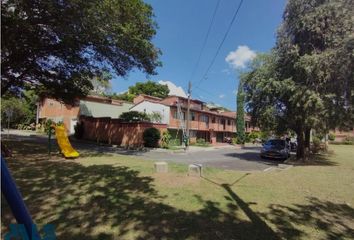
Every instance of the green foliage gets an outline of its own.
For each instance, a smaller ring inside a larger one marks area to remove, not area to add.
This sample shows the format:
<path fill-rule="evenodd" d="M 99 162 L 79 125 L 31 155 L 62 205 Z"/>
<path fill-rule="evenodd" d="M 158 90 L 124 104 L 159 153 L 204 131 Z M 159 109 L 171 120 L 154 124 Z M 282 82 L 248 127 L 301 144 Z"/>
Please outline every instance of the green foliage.
<path fill-rule="evenodd" d="M 106 96 L 111 98 L 114 99 L 121 100 L 129 102 L 133 102 L 133 100 L 136 96 L 136 95 L 128 93 L 127 91 L 126 93 L 118 94 L 114 93 L 113 95 L 106 95 Z"/>
<path fill-rule="evenodd" d="M 316 137 L 313 137 L 312 144 L 313 144 L 312 148 L 312 152 L 314 153 L 318 153 L 321 149 L 321 143 L 322 145 L 320 138 Z"/>
<path fill-rule="evenodd" d="M 143 134 L 144 146 L 147 147 L 158 147 L 158 144 L 161 137 L 160 132 L 159 130 L 153 127 L 151 128 L 146 128 Z"/>
<path fill-rule="evenodd" d="M 236 137 L 234 138 L 232 138 L 232 143 L 235 144 L 244 144 L 246 141 L 246 135 L 240 136 L 236 135 Z"/>
<path fill-rule="evenodd" d="M 250 142 L 253 142 L 257 140 L 255 139 L 260 139 L 261 137 L 261 133 L 257 131 L 251 131 L 253 132 L 249 133 L 248 137 Z"/>
<path fill-rule="evenodd" d="M 74 133 L 75 138 L 78 139 L 82 139 L 84 134 L 84 123 L 82 122 L 77 122 L 77 123 L 74 127 L 75 132 Z"/>
<path fill-rule="evenodd" d="M 44 130 L 47 135 L 52 134 L 56 133 L 55 132 L 55 130 L 51 127 L 56 124 L 55 123 L 53 120 L 49 119 L 47 119 L 44 124 Z"/>
<path fill-rule="evenodd" d="M 92 89 L 90 92 L 91 94 L 98 95 L 105 95 L 103 96 L 109 95 L 110 92 L 112 88 L 111 84 L 112 76 L 109 72 L 105 71 L 100 74 L 97 75 L 90 79 L 92 85 Z"/>
<path fill-rule="evenodd" d="M 1 121 L 3 125 L 7 127 L 7 123 L 9 114 L 11 115 L 10 120 L 10 128 L 16 128 L 18 124 L 27 125 L 35 122 L 36 116 L 36 105 L 37 97 L 33 91 L 23 91 L 19 97 L 6 96 L 6 95 L 1 98 Z"/>
<path fill-rule="evenodd" d="M 113 99 L 117 99 L 132 102 L 135 97 L 140 94 L 143 94 L 156 97 L 163 98 L 167 97 L 169 93 L 169 89 L 168 89 L 167 85 L 162 85 L 152 81 L 149 81 L 145 82 L 139 82 L 134 85 L 135 86 L 130 86 L 127 92 L 121 94 L 117 94 L 115 93 L 111 95 L 107 95 L 105 96 L 110 97 Z"/>
<path fill-rule="evenodd" d="M 128 0 L 122 1 L 118 0 L 106 1 L 97 0 L 87 1 L 47 1 L 39 3 L 35 1 L 18 1 L 11 0 L 2 2 L 1 7 L 2 29 L 1 43 L 2 59 L 1 70 L 2 74 L 1 89 L 3 94 L 9 91 L 16 92 L 22 89 L 32 87 L 38 93 L 67 101 L 86 95 L 93 87 L 90 79 L 108 69 L 117 76 L 126 76 L 129 71 L 136 68 L 150 74 L 155 74 L 154 69 L 162 64 L 157 60 L 161 51 L 153 46 L 152 39 L 156 33 L 157 24 L 154 20 L 152 7 L 141 0 Z"/>
<path fill-rule="evenodd" d="M 161 138 L 161 146 L 164 148 L 168 148 L 170 144 L 170 141 L 172 137 L 168 131 L 164 131 Z"/>
<path fill-rule="evenodd" d="M 154 112 L 147 114 L 147 115 L 150 120 L 151 121 L 155 123 L 161 123 L 162 119 L 162 115 L 158 112 Z"/>
<path fill-rule="evenodd" d="M 206 147 L 210 146 L 209 142 L 206 142 L 204 138 L 199 138 L 197 139 L 195 144 L 192 144 L 195 146 Z"/>
<path fill-rule="evenodd" d="M 328 136 L 328 140 L 333 141 L 335 140 L 335 134 L 333 133 L 329 133 Z"/>
<path fill-rule="evenodd" d="M 128 111 L 130 112 L 125 112 L 121 114 L 119 118 L 123 121 L 128 122 L 135 122 L 146 121 L 150 121 L 150 120 L 147 114 L 142 112 L 134 111 Z"/>
<path fill-rule="evenodd" d="M 346 145 L 354 145 L 354 137 L 346 136 L 345 140 L 342 142 Z"/>
<path fill-rule="evenodd" d="M 237 107 L 236 124 L 237 134 L 237 138 L 244 143 L 245 139 L 245 126 L 244 111 L 245 95 L 243 89 L 243 85 L 242 78 L 239 83 L 237 94 Z"/>
<path fill-rule="evenodd" d="M 162 98 L 163 98 L 167 97 L 169 93 L 169 89 L 167 85 L 162 85 L 155 82 L 148 80 L 150 81 L 144 82 L 138 82 L 133 86 L 129 87 L 129 93 L 134 95 L 145 94 L 151 96 Z"/>
<path fill-rule="evenodd" d="M 303 159 L 305 146 L 310 141 L 305 141 L 311 129 L 325 132 L 330 129 L 340 126 L 352 126 L 354 121 L 353 106 L 354 100 L 353 63 L 354 39 L 352 33 L 354 26 L 351 16 L 353 16 L 353 9 L 350 1 L 341 0 L 329 1 L 315 0 L 311 1 L 303 0 L 289 0 L 285 10 L 283 22 L 278 32 L 276 47 L 270 54 L 260 55 L 254 60 L 249 72 L 243 75 L 245 85 L 247 108 L 250 112 L 254 121 L 264 130 L 271 130 L 278 134 L 285 132 L 290 129 L 297 133 L 298 141 L 298 148 L 297 157 Z"/>

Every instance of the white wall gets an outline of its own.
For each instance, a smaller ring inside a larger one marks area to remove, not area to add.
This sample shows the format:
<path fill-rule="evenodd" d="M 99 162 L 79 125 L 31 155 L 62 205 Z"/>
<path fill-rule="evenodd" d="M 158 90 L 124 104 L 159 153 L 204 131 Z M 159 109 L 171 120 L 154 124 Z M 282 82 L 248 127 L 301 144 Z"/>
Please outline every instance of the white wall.
<path fill-rule="evenodd" d="M 150 101 L 144 101 L 140 103 L 131 108 L 130 111 L 133 111 L 144 112 L 148 114 L 156 112 L 160 113 L 162 117 L 162 119 L 161 123 L 168 124 L 169 124 L 170 109 L 171 108 L 162 104 L 149 102 Z"/>

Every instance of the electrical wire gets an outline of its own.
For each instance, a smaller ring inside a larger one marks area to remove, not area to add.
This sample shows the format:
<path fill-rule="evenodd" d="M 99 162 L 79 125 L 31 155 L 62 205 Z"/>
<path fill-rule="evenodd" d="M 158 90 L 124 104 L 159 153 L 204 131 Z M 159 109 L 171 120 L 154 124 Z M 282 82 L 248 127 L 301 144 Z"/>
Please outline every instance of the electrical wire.
<path fill-rule="evenodd" d="M 221 49 L 221 48 L 225 41 L 228 35 L 235 20 L 238 14 L 243 2 L 243 0 L 241 0 L 237 7 L 237 8 L 227 29 L 226 33 L 225 33 L 223 38 L 219 45 L 215 54 L 207 69 L 203 75 L 203 76 L 197 84 L 196 87 L 198 87 L 203 80 L 206 79 L 206 78 L 218 55 Z"/>

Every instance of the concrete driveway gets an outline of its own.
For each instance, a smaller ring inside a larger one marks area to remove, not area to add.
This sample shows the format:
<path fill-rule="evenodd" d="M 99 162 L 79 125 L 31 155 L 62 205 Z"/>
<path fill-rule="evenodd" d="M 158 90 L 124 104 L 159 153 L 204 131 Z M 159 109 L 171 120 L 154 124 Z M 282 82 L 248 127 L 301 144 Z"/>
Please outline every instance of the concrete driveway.
<path fill-rule="evenodd" d="M 203 166 L 234 170 L 247 171 L 261 171 L 276 165 L 282 161 L 266 160 L 261 159 L 259 155 L 260 150 L 260 146 L 249 146 L 242 149 L 236 148 L 231 146 L 227 147 L 220 147 L 219 149 L 211 148 L 201 148 L 195 147 L 188 151 L 180 151 L 176 152 L 168 150 L 155 150 L 139 151 L 127 150 L 120 148 L 103 145 L 98 145 L 92 142 L 72 141 L 72 145 L 83 155 L 96 155 L 105 153 L 129 156 L 156 161 L 163 161 L 187 164 L 202 164 Z M 43 144 L 47 144 L 48 140 L 46 136 L 41 136 L 22 131 L 12 130 L 10 133 L 10 137 L 18 140 L 25 140 L 41 142 Z M 2 136 L 6 135 L 7 132 L 2 132 Z M 56 140 L 52 139 L 54 145 Z"/>
<path fill-rule="evenodd" d="M 141 154 L 139 157 L 146 159 L 153 160 L 158 160 L 170 162 L 190 164 L 202 164 L 203 166 L 244 171 L 262 171 L 272 166 L 276 166 L 281 161 L 265 160 L 261 159 L 259 156 L 260 147 L 247 147 L 243 149 L 232 148 L 228 148 L 209 150 L 206 151 L 202 149 L 200 151 L 196 151 L 183 153 L 176 153 L 156 152 L 152 151 Z"/>

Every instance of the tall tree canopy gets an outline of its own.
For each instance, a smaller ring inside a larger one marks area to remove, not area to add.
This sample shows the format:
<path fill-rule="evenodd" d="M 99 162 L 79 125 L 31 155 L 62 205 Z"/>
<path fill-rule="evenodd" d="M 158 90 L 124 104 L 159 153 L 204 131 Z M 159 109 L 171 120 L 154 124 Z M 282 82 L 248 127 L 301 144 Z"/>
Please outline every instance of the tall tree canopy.
<path fill-rule="evenodd" d="M 150 81 L 144 82 L 138 82 L 134 85 L 129 87 L 128 91 L 126 93 L 120 94 L 114 94 L 110 96 L 110 97 L 127 101 L 133 101 L 133 100 L 137 95 L 142 94 L 143 94 L 156 97 L 163 98 L 167 97 L 169 93 L 169 89 L 167 85 L 163 85 L 149 80 Z"/>
<path fill-rule="evenodd" d="M 236 100 L 237 104 L 236 126 L 237 128 L 237 136 L 243 143 L 245 140 L 245 127 L 244 110 L 245 94 L 243 90 L 243 81 L 241 76 L 241 79 L 239 83 Z"/>
<path fill-rule="evenodd" d="M 278 33 L 276 46 L 270 54 L 260 56 L 254 61 L 250 71 L 247 75 L 244 88 L 247 93 L 247 106 L 254 118 L 261 126 L 279 131 L 291 129 L 297 133 L 299 147 L 297 154 L 298 158 L 305 158 L 306 150 L 310 144 L 310 129 L 315 129 L 327 131 L 332 128 L 339 127 L 352 127 L 354 123 L 353 107 L 354 101 L 354 22 L 352 17 L 354 13 L 352 0 L 289 0 L 285 10 L 283 22 Z"/>
<path fill-rule="evenodd" d="M 141 0 L 65 0 L 41 1 L 9 0 L 1 2 L 2 31 L 1 38 L 1 62 L 2 80 L 1 85 L 2 93 L 10 92 L 18 92 L 26 88 L 31 88 L 53 97 L 65 100 L 69 100 L 76 96 L 85 95 L 93 88 L 90 79 L 95 76 L 100 76 L 104 70 L 108 70 L 119 76 L 124 76 L 134 67 L 144 71 L 148 74 L 154 74 L 154 69 L 161 64 L 158 60 L 161 51 L 153 46 L 151 41 L 156 32 L 156 24 L 153 18 L 152 7 Z"/>

